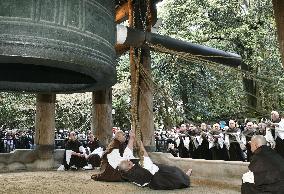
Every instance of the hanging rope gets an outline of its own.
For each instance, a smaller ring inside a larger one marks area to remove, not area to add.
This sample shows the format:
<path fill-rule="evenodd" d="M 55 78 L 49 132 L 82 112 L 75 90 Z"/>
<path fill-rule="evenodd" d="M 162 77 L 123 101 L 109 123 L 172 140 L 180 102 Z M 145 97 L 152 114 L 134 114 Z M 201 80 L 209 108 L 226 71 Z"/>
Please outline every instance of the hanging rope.
<path fill-rule="evenodd" d="M 139 61 L 136 58 L 135 48 L 134 47 L 130 47 L 130 64 L 131 84 L 131 122 L 132 128 L 135 132 L 136 140 L 136 144 L 135 151 L 137 147 L 138 148 L 137 152 L 140 159 L 140 165 L 143 166 L 144 156 L 143 158 L 144 153 L 139 149 L 140 145 L 137 144 L 138 140 L 142 140 L 141 130 L 139 120 L 139 111 L 138 113 L 139 107 L 139 92 L 140 72 L 140 63 L 141 53 L 140 49 L 136 49 Z M 134 16 L 135 16 L 133 4 L 133 0 L 129 0 L 128 2 L 129 10 L 129 27 L 134 28 L 134 24 L 135 20 Z"/>
<path fill-rule="evenodd" d="M 230 70 L 231 72 L 240 74 L 242 77 L 253 80 L 259 82 L 271 83 L 271 81 L 278 81 L 276 80 L 278 79 L 269 77 L 261 76 L 256 75 L 248 71 L 243 70 L 238 68 L 234 68 L 225 66 L 221 66 L 221 65 L 215 62 L 209 61 L 203 58 L 206 56 L 196 55 L 195 55 L 188 53 L 175 51 L 164 47 L 161 45 L 155 45 L 148 43 L 147 43 L 151 49 L 152 48 L 155 51 L 159 51 L 159 52 L 175 55 L 186 61 L 192 62 L 196 62 L 197 64 L 201 64 L 200 63 L 205 65 L 210 69 L 217 69 L 221 71 L 222 72 L 224 72 L 224 69 Z M 207 56 L 208 58 L 214 56 Z"/>
<path fill-rule="evenodd" d="M 156 93 L 160 94 L 160 97 L 164 99 L 166 102 L 170 104 L 170 107 L 177 107 L 177 105 L 176 103 L 178 100 L 169 95 L 168 90 L 167 91 L 161 86 L 155 82 L 154 81 L 149 74 L 143 67 L 144 66 L 140 66 L 140 72 L 142 79 L 144 79 L 149 90 L 150 89 L 154 89 Z M 188 122 L 188 120 L 184 115 L 183 113 L 174 108 L 173 110 L 175 114 L 179 116 L 186 122 Z M 246 92 L 245 93 L 247 94 L 255 96 L 253 97 L 260 98 L 258 97 L 253 95 L 253 94 Z M 189 111 L 189 109 L 184 107 L 183 108 L 184 111 Z M 256 110 L 254 111 L 258 111 L 252 107 L 245 105 L 247 107 Z M 263 115 L 258 115 L 261 116 L 267 116 L 267 114 L 261 114 Z M 218 85 L 217 88 L 221 89 Z M 150 111 L 150 107 L 146 107 L 149 109 Z M 240 95 L 239 97 L 241 97 Z"/>
<path fill-rule="evenodd" d="M 131 122 L 132 128 L 135 132 L 136 137 L 137 135 L 137 120 L 138 116 L 137 107 L 137 98 L 136 73 L 136 64 L 134 60 L 135 54 L 135 49 L 134 47 L 130 47 L 130 54 L 129 52 L 130 60 L 130 65 L 131 83 Z M 134 27 L 134 16 L 133 5 L 133 1 L 131 0 L 128 1 L 129 13 L 129 27 L 132 28 Z"/>

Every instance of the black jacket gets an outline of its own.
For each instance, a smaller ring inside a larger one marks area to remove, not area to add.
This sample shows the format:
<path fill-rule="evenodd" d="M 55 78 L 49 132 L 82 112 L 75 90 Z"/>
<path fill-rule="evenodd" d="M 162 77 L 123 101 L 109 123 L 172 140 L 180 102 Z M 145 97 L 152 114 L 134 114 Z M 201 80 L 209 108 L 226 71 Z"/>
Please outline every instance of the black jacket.
<path fill-rule="evenodd" d="M 272 149 L 265 145 L 260 147 L 255 151 L 249 166 L 249 170 L 254 173 L 254 180 L 255 184 L 243 184 L 242 193 L 248 193 L 252 194 L 259 193 L 284 194 L 284 159 Z"/>

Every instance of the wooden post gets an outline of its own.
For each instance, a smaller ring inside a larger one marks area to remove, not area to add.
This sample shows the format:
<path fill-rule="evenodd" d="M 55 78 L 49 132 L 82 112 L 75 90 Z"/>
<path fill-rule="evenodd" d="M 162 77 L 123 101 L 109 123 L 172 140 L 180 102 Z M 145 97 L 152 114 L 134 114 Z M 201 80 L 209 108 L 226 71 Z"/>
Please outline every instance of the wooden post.
<path fill-rule="evenodd" d="M 36 127 L 35 135 L 35 139 L 36 151 L 37 149 L 40 157 L 41 158 L 50 158 L 54 148 L 55 124 L 55 103 L 56 95 L 54 94 L 37 94 L 36 99 L 36 118 L 35 129 Z"/>
<path fill-rule="evenodd" d="M 112 138 L 112 89 L 110 88 L 108 89 L 96 91 L 92 93 L 92 124 L 91 126 L 95 136 L 96 136 L 104 146 L 108 145 Z"/>
<path fill-rule="evenodd" d="M 143 45 L 140 51 L 141 55 L 138 54 L 139 50 L 132 47 L 130 47 L 131 85 L 131 95 L 133 96 L 132 101 L 134 101 L 135 95 L 135 90 L 138 90 L 137 102 L 138 110 L 137 121 L 131 123 L 134 124 L 140 125 L 141 135 L 143 139 L 143 143 L 147 151 L 155 151 L 154 129 L 153 112 L 153 99 L 152 88 L 151 65 L 150 50 L 147 45 Z M 129 1 L 129 27 L 131 28 L 144 29 L 144 25 L 141 19 L 147 17 L 147 25 L 146 31 L 151 32 L 151 16 L 147 15 L 143 12 L 141 16 L 140 9 L 145 11 L 147 8 L 147 12 L 150 13 L 149 6 L 147 6 L 147 1 L 136 2 L 132 5 L 133 1 Z M 133 102 L 132 109 L 136 108 L 135 102 Z M 136 88 L 137 81 L 139 86 Z M 140 72 L 137 75 L 137 69 Z M 143 67 L 140 69 L 140 65 Z M 142 64 L 137 64 L 135 63 L 141 63 Z"/>
<path fill-rule="evenodd" d="M 144 71 L 145 72 L 147 77 L 143 76 L 142 75 L 139 84 L 140 91 L 139 100 L 139 110 L 138 108 L 139 113 L 140 123 L 143 140 L 144 145 L 148 152 L 149 151 L 155 151 L 154 127 L 153 112 L 153 95 L 152 90 L 153 90 L 152 86 L 151 65 L 150 50 L 148 46 L 143 46 L 142 51 L 141 49 L 142 64 Z"/>
<path fill-rule="evenodd" d="M 278 40 L 279 42 L 280 50 L 282 58 L 282 65 L 284 68 L 284 1 L 282 0 L 273 0 L 273 2 L 274 14 L 277 26 Z"/>

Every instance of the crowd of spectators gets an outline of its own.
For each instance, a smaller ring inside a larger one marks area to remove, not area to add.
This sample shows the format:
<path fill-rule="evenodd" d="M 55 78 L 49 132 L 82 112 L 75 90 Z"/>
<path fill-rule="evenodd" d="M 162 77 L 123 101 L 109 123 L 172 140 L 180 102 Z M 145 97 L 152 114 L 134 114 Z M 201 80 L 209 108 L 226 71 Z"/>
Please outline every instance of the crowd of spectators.
<path fill-rule="evenodd" d="M 8 153 L 16 149 L 33 149 L 34 143 L 34 130 L 32 129 L 21 130 L 19 129 L 13 129 L 3 128 L 3 126 L 0 130 L 0 140 L 1 138 L 0 145 L 0 152 L 3 153 Z"/>
<path fill-rule="evenodd" d="M 16 149 L 34 149 L 35 145 L 34 146 L 35 130 L 33 129 L 11 129 L 3 127 L 1 128 L 0 129 L 0 153 L 8 153 L 13 151 Z M 55 130 L 55 148 L 60 149 L 64 149 L 65 147 L 65 142 L 68 138 L 70 131 L 71 130 L 65 129 L 58 129 L 60 130 Z M 90 131 L 85 131 L 75 130 L 77 136 L 79 141 L 83 142 L 81 143 L 86 143 L 87 139 L 87 135 Z"/>
<path fill-rule="evenodd" d="M 276 111 L 272 111 L 270 119 L 253 120 L 245 119 L 242 123 L 232 119 L 228 121 L 222 121 L 214 123 L 184 123 L 179 126 L 167 130 L 163 129 L 157 130 L 155 132 L 156 151 L 161 152 L 170 152 L 174 157 L 216 160 L 243 161 L 250 161 L 250 159 L 252 154 L 250 150 L 250 140 L 253 135 L 262 135 L 266 138 L 268 145 L 284 157 L 284 121 Z M 2 128 L 0 130 L 0 153 L 8 153 L 16 149 L 34 149 L 34 143 L 35 129 L 29 129 L 23 130 Z M 65 145 L 71 130 L 65 129 L 55 129 L 55 149 L 65 149 Z M 73 130 L 76 134 L 77 139 L 83 144 L 83 146 L 87 144 L 87 138 L 91 131 L 89 130 Z M 113 127 L 113 135 L 120 128 Z M 126 137 L 129 131 L 125 131 Z"/>
<path fill-rule="evenodd" d="M 250 144 L 251 138 L 255 135 L 263 135 L 271 148 L 275 149 L 275 151 L 284 157 L 284 119 L 280 117 L 279 113 L 276 111 L 271 111 L 271 119 L 260 119 L 258 122 L 255 118 L 254 120 L 245 119 L 242 123 L 232 119 L 226 122 L 224 121 L 214 123 L 184 123 L 177 127 L 174 127 L 169 130 L 164 130 L 162 129 L 155 131 L 156 146 L 157 150 L 155 151 L 169 152 L 176 157 L 200 159 L 213 160 L 244 161 L 250 161 L 252 154 L 250 150 Z"/>

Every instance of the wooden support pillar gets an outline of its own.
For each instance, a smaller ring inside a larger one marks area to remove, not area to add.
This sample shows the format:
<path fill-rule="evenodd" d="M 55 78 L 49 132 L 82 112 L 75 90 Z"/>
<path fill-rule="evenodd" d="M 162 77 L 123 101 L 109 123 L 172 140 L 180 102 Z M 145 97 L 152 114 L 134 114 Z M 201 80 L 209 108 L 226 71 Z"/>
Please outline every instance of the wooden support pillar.
<path fill-rule="evenodd" d="M 284 1 L 282 0 L 273 0 L 273 2 L 274 14 L 277 26 L 278 39 L 279 43 L 282 61 L 282 65 L 284 68 Z"/>
<path fill-rule="evenodd" d="M 145 45 L 141 50 L 142 64 L 145 74 L 146 72 L 146 77 L 142 75 L 139 84 L 140 91 L 139 100 L 139 110 L 138 108 L 139 113 L 140 123 L 143 140 L 144 145 L 148 152 L 149 151 L 155 151 L 154 127 L 153 112 L 153 94 L 151 70 L 151 62 L 150 51 L 149 47 Z"/>
<path fill-rule="evenodd" d="M 143 143 L 147 151 L 155 151 L 154 129 L 153 112 L 153 99 L 152 88 L 151 65 L 150 50 L 147 45 L 143 45 L 140 49 L 130 47 L 130 62 L 131 84 L 132 105 L 131 110 L 133 111 L 132 126 L 137 125 L 135 128 L 141 131 L 141 135 L 143 139 Z M 151 16 L 145 14 L 147 9 L 147 13 L 151 13 L 150 7 L 146 5 L 148 1 L 134 1 L 129 0 L 129 27 L 144 30 L 144 22 L 140 19 L 147 17 L 146 31 L 151 32 Z M 140 135 L 139 131 L 135 134 Z M 138 106 L 138 110 L 136 109 Z"/>
<path fill-rule="evenodd" d="M 55 103 L 56 95 L 54 94 L 37 94 L 36 99 L 36 118 L 35 129 L 36 127 L 35 134 L 35 140 L 36 150 L 38 150 L 39 156 L 42 158 L 50 158 L 54 148 L 54 144 L 55 138 L 54 140 L 55 132 Z"/>
<path fill-rule="evenodd" d="M 92 124 L 91 126 L 95 136 L 96 136 L 104 146 L 108 145 L 112 138 L 112 90 L 110 87 L 109 89 L 101 90 L 92 93 Z"/>

